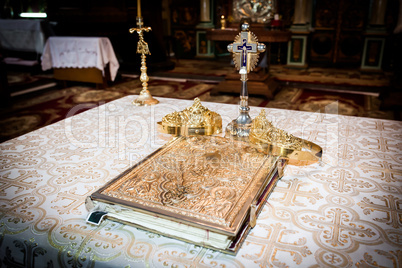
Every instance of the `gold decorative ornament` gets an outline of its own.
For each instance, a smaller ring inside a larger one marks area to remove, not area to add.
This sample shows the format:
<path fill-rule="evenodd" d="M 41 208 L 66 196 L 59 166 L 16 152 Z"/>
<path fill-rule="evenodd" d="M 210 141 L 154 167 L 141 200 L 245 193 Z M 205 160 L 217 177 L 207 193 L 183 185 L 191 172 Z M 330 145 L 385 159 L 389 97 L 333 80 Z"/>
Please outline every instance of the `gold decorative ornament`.
<path fill-rule="evenodd" d="M 250 19 L 252 23 L 266 24 L 273 20 L 275 7 L 278 1 L 274 0 L 252 0 L 254 1 L 246 0 L 232 0 L 232 14 L 234 21 L 239 22 L 242 18 L 246 18 Z"/>
<path fill-rule="evenodd" d="M 289 164 L 298 165 L 308 165 L 320 161 L 322 156 L 322 148 L 318 145 L 314 143 L 294 136 L 281 129 L 274 127 L 272 123 L 266 117 L 265 110 L 263 109 L 258 116 L 254 118 L 251 128 L 249 138 L 250 143 L 260 151 L 265 153 L 288 158 L 289 160 Z"/>
<path fill-rule="evenodd" d="M 206 135 L 210 135 L 217 134 L 221 133 L 222 129 L 222 118 L 218 113 L 211 111 L 207 108 L 202 105 L 199 98 L 195 98 L 193 105 L 179 112 L 175 112 L 168 114 L 163 117 L 161 122 L 158 122 L 158 130 L 163 133 L 170 134 L 177 136 Z"/>
<path fill-rule="evenodd" d="M 139 40 L 137 45 L 137 49 L 136 53 L 141 54 L 141 66 L 140 70 L 141 70 L 140 80 L 142 83 L 142 89 L 138 98 L 133 101 L 133 105 L 140 106 L 155 105 L 160 102 L 153 98 L 151 94 L 148 89 L 148 84 L 149 78 L 147 74 L 146 60 L 146 56 L 151 54 L 149 50 L 148 44 L 144 41 L 143 34 L 144 31 L 147 32 L 151 31 L 151 27 L 143 27 L 142 17 L 140 16 L 141 12 L 139 10 L 137 18 L 137 28 L 133 28 L 129 29 L 130 33 L 136 32 L 139 36 Z"/>

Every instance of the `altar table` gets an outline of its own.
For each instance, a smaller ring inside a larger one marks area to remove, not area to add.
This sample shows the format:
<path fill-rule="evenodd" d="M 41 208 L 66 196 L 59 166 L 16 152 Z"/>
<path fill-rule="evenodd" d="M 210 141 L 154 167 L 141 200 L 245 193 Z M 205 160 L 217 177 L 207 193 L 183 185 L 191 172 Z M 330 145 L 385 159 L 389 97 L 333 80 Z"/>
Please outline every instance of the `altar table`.
<path fill-rule="evenodd" d="M 128 96 L 76 115 L 80 107 L 75 107 L 66 119 L 1 144 L 0 176 L 0 260 L 4 266 L 17 267 L 356 267 L 401 267 L 402 241 L 402 131 L 402 122 L 276 109 L 266 109 L 268 116 L 274 125 L 321 146 L 324 152 L 322 162 L 307 166 L 287 166 L 284 176 L 279 182 L 242 247 L 235 257 L 108 220 L 97 226 L 86 224 L 85 198 L 107 182 L 167 142 L 172 137 L 156 132 L 157 122 L 168 113 L 189 107 L 193 101 L 164 98 L 156 98 L 161 102 L 156 106 L 138 107 L 130 104 L 137 96 Z M 204 106 L 221 114 L 224 126 L 237 116 L 238 109 L 236 105 L 203 102 Z M 262 108 L 251 107 L 251 116 L 255 117 Z M 336 111 L 336 103 L 332 103 L 328 110 Z"/>
<path fill-rule="evenodd" d="M 119 66 L 119 64 L 114 52 L 113 47 L 109 39 L 105 37 L 50 37 L 47 41 L 44 48 L 42 58 L 42 69 L 46 70 L 54 68 L 54 75 L 56 79 L 99 83 L 103 83 L 105 78 L 110 75 L 110 80 L 114 82 Z"/>

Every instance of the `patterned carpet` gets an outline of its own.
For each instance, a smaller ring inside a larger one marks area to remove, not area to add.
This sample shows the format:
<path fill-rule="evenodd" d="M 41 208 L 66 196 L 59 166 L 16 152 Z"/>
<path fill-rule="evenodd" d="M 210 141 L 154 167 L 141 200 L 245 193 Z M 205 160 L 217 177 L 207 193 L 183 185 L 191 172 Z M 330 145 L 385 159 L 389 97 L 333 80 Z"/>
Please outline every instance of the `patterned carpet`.
<path fill-rule="evenodd" d="M 33 75 L 28 72 L 7 72 L 7 77 L 9 90 L 12 96 L 22 94 L 26 91 L 29 91 L 34 88 L 40 88 L 40 89 L 52 87 L 56 85 L 52 75 L 45 74 L 41 74 Z"/>
<path fill-rule="evenodd" d="M 106 89 L 97 89 L 87 86 L 75 86 L 63 89 L 54 88 L 20 96 L 13 99 L 11 106 L 0 108 L 0 142 L 10 139 L 55 122 L 118 98 L 128 95 L 138 94 L 142 90 L 139 79 L 134 79 L 128 82 L 117 84 Z M 317 112 L 335 113 L 346 115 L 393 119 L 392 112 L 379 110 L 379 100 L 375 97 L 356 94 L 322 92 L 300 88 L 285 86 L 278 91 L 273 100 L 268 100 L 262 96 L 250 96 L 249 105 L 254 106 Z M 240 101 L 238 94 L 226 94 L 212 95 L 211 91 L 216 84 L 188 81 L 149 80 L 149 90 L 153 96 L 187 99 L 198 97 L 203 101 L 236 104 Z"/>
<path fill-rule="evenodd" d="M 166 72 L 168 73 L 182 74 L 191 75 L 215 76 L 221 76 L 223 77 L 230 73 L 234 71 L 234 67 L 230 63 L 230 58 L 226 58 L 228 59 L 216 61 L 206 60 L 190 60 L 192 59 L 178 60 L 175 64 L 175 68 L 172 70 Z"/>
<path fill-rule="evenodd" d="M 270 67 L 270 72 L 277 80 L 281 81 L 305 83 L 326 84 L 341 86 L 342 85 L 373 87 L 385 87 L 390 85 L 390 74 L 382 72 L 377 73 L 373 72 L 369 73 L 360 71 L 357 69 L 350 69 L 318 68 L 298 69 L 285 68 L 279 65 Z"/>

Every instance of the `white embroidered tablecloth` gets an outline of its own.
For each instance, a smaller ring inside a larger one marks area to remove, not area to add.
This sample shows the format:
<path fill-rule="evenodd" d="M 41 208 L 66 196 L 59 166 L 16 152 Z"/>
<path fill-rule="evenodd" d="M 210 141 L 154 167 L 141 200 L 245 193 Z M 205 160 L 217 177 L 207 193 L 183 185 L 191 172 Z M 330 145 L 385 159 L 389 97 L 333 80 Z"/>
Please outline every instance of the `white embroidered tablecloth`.
<path fill-rule="evenodd" d="M 114 52 L 113 47 L 109 39 L 105 37 L 50 37 L 47 41 L 44 48 L 41 60 L 42 60 L 42 69 L 47 70 L 53 68 L 87 68 L 94 67 L 102 71 L 103 76 L 105 67 L 109 62 L 109 68 L 112 82 L 115 78 L 119 67 L 119 64 Z"/>
<path fill-rule="evenodd" d="M 41 27 L 41 22 L 44 20 L 20 19 L 0 19 L 0 46 L 5 49 L 16 51 L 29 52 L 35 52 L 41 54 L 43 50 L 45 42 L 45 37 Z"/>
<path fill-rule="evenodd" d="M 401 267 L 402 245 L 402 122 L 274 109 L 267 109 L 268 116 L 276 126 L 322 146 L 324 151 L 322 163 L 308 166 L 287 166 L 284 176 L 279 182 L 242 247 L 235 257 L 108 220 L 97 227 L 86 223 L 85 198 L 107 182 L 167 142 L 170 136 L 156 132 L 156 122 L 169 112 L 181 110 L 192 105 L 192 101 L 158 98 L 160 103 L 154 106 L 138 107 L 131 104 L 135 96 L 127 96 L 0 144 L 0 260 L 4 266 L 17 267 L 44 267 L 49 264 L 55 267 L 356 267 Z M 238 106 L 203 102 L 204 106 L 222 115 L 224 126 L 237 116 Z M 262 108 L 251 107 L 251 116 L 255 117 Z M 80 111 L 79 106 L 69 112 Z M 330 107 L 333 112 L 336 103 Z"/>

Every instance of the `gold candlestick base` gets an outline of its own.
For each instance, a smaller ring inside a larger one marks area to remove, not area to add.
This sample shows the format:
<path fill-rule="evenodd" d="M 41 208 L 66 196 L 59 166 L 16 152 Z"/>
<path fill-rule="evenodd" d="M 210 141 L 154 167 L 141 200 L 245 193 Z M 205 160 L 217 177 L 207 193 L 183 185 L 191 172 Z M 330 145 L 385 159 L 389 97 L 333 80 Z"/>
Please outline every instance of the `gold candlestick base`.
<path fill-rule="evenodd" d="M 159 102 L 158 100 L 154 99 L 148 90 L 144 90 L 144 88 L 140 93 L 139 97 L 131 103 L 137 106 L 148 106 L 158 104 Z"/>
<path fill-rule="evenodd" d="M 154 105 L 159 103 L 159 101 L 153 98 L 148 89 L 148 84 L 149 78 L 147 74 L 146 59 L 146 54 L 150 55 L 151 54 L 149 50 L 148 44 L 144 40 L 143 35 L 143 31 L 149 32 L 152 29 L 149 27 L 143 27 L 142 17 L 137 17 L 137 28 L 131 28 L 129 31 L 130 33 L 137 32 L 139 36 L 139 41 L 137 45 L 137 53 L 141 55 L 141 66 L 140 70 L 141 70 L 140 80 L 143 88 L 140 93 L 139 97 L 132 102 L 135 106 L 145 106 Z"/>

